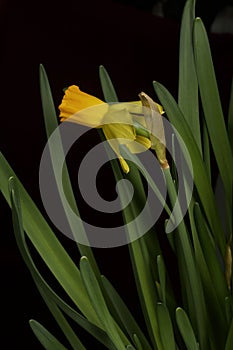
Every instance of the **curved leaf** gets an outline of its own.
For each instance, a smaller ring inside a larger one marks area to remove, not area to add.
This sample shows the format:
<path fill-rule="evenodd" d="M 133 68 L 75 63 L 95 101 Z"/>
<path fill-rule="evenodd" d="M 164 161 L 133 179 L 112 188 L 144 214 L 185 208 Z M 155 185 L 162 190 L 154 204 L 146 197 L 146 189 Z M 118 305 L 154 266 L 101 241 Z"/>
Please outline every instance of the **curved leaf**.
<path fill-rule="evenodd" d="M 201 143 L 200 124 L 199 117 L 198 88 L 198 84 L 194 60 L 193 43 L 193 27 L 195 16 L 195 0 L 188 0 L 185 4 L 182 17 L 180 35 L 179 62 L 179 81 L 178 102 L 179 106 L 182 111 L 185 118 L 190 126 L 199 149 L 201 152 Z"/>
<path fill-rule="evenodd" d="M 196 339 L 192 326 L 186 313 L 183 309 L 179 307 L 179 308 L 176 309 L 176 321 L 185 344 L 187 348 L 187 350 L 199 350 L 199 346 Z"/>
<path fill-rule="evenodd" d="M 158 321 L 161 339 L 163 346 L 164 349 L 169 350 L 176 350 L 176 345 L 174 336 L 173 327 L 169 313 L 169 312 L 166 306 L 162 303 L 158 303 L 157 305 Z"/>
<path fill-rule="evenodd" d="M 109 336 L 116 348 L 120 350 L 125 350 L 126 343 L 125 345 L 119 334 L 113 319 L 108 309 L 104 298 L 97 280 L 91 268 L 91 266 L 87 258 L 88 257 L 83 256 L 80 261 L 80 270 L 83 281 L 90 299 L 98 317 L 104 329 Z"/>
<path fill-rule="evenodd" d="M 136 334 L 136 338 L 143 348 L 143 349 L 147 350 L 151 349 L 151 347 L 148 342 L 137 323 L 133 317 L 129 310 L 117 292 L 109 281 L 105 276 L 102 276 L 102 280 L 105 290 L 113 305 L 116 312 L 119 317 L 121 322 L 128 334 L 132 339 L 134 342 L 135 340 L 135 332 Z"/>
<path fill-rule="evenodd" d="M 30 320 L 30 322 L 29 323 L 34 333 L 40 342 L 46 350 L 67 350 L 67 348 L 60 343 L 47 329 L 38 322 L 34 320 Z"/>
<path fill-rule="evenodd" d="M 222 109 L 216 78 L 207 34 L 203 24 L 200 18 L 197 18 L 194 23 L 194 47 L 196 66 L 202 104 L 207 127 L 213 149 L 224 186 L 230 207 L 232 209 L 232 198 L 233 176 L 233 158 Z"/>

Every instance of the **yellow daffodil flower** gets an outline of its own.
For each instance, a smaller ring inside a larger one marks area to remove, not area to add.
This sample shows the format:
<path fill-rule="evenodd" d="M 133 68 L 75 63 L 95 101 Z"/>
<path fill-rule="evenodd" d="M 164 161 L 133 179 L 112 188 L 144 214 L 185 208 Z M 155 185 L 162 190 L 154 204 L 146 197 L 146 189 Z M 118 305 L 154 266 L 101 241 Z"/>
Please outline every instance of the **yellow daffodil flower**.
<path fill-rule="evenodd" d="M 142 151 L 142 147 L 139 147 L 138 143 L 144 146 L 144 150 L 151 148 L 151 141 L 147 137 L 136 134 L 136 130 L 133 124 L 133 120 L 132 116 L 129 112 L 127 106 L 128 104 L 114 104 L 109 108 L 110 105 L 97 98 L 81 91 L 78 86 L 72 85 L 65 92 L 62 102 L 59 107 L 60 113 L 60 119 L 62 122 L 66 120 L 72 121 L 84 125 L 97 128 L 101 127 L 107 140 L 119 159 L 122 168 L 125 173 L 129 173 L 129 167 L 127 163 L 120 154 L 119 146 L 122 144 L 127 145 L 128 149 L 133 153 L 137 153 Z M 130 109 L 134 111 L 138 109 L 137 105 L 133 106 L 133 102 Z M 142 117 L 138 119 L 142 122 Z"/>

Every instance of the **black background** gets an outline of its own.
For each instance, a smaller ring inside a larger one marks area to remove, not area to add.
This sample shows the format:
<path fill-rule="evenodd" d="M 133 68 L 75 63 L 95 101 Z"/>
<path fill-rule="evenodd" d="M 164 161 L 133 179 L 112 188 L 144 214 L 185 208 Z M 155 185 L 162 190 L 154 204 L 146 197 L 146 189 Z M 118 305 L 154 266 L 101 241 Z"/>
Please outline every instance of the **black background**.
<path fill-rule="evenodd" d="M 59 105 L 63 95 L 63 88 L 72 84 L 79 85 L 82 90 L 103 99 L 97 70 L 102 63 L 108 71 L 121 101 L 137 99 L 137 95 L 142 90 L 156 99 L 151 81 L 156 80 L 165 85 L 176 98 L 178 78 L 179 16 L 170 15 L 166 18 L 159 18 L 152 15 L 147 8 L 110 0 L 98 2 L 77 1 L 69 0 L 62 3 L 50 1 L 4 1 L 0 2 L 1 19 L 0 24 L 1 47 L 0 82 L 1 93 L 0 98 L 1 125 L 0 130 L 0 149 L 15 171 L 43 213 L 38 184 L 38 171 L 42 152 L 46 142 L 39 90 L 39 63 L 43 64 L 48 75 L 53 95 L 55 106 Z M 39 295 L 17 249 L 12 230 L 11 213 L 3 197 L 0 195 L 0 217 L 1 305 L 1 341 L 8 350 L 14 347 L 29 349 L 42 349 L 32 333 L 27 323 L 30 318 L 37 319 L 55 334 L 59 334 L 54 322 Z M 108 249 L 96 249 L 95 253 L 102 273 L 108 277 L 124 297 L 133 313 L 140 318 L 136 297 L 132 296 L 134 285 L 128 254 L 127 247 Z M 226 113 L 232 73 L 232 35 L 224 35 L 210 34 L 210 42 L 223 106 Z M 209 20 L 205 11 L 199 8 L 197 15 L 202 16 L 208 30 Z M 79 259 L 72 242 L 67 240 L 57 234 Z M 83 343 L 89 344 L 91 338 L 79 329 Z"/>

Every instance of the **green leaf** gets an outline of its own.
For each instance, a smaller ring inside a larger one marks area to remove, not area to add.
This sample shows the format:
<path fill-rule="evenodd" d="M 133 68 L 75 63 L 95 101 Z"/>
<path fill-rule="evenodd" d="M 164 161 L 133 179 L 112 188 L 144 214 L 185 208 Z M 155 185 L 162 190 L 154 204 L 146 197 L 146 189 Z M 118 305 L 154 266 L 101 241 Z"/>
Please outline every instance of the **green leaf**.
<path fill-rule="evenodd" d="M 211 185 L 212 180 L 211 175 L 211 164 L 210 149 L 210 145 L 208 132 L 205 120 L 203 119 L 202 127 L 203 129 L 202 135 L 203 149 L 203 160 L 209 180 L 209 181 Z"/>
<path fill-rule="evenodd" d="M 19 199 L 13 185 L 12 181 L 10 185 L 11 189 L 11 193 L 12 209 L 14 229 L 18 246 L 25 262 L 30 271 L 39 291 L 62 330 L 74 349 L 85 349 L 73 331 L 68 325 L 58 308 L 58 307 L 68 316 L 74 321 L 88 332 L 110 350 L 114 350 L 116 349 L 107 335 L 103 330 L 91 323 L 84 317 L 71 307 L 55 293 L 40 274 L 33 261 L 27 246 L 22 226 L 21 209 Z"/>
<path fill-rule="evenodd" d="M 56 128 L 57 128 L 58 124 L 58 120 L 55 107 L 53 101 L 53 99 L 48 79 L 44 66 L 40 64 L 39 76 L 40 84 L 40 90 L 42 107 L 44 118 L 47 137 L 49 138 Z"/>
<path fill-rule="evenodd" d="M 163 259 L 161 255 L 158 255 L 157 258 L 157 262 L 159 278 L 161 289 L 162 298 L 162 302 L 166 305 L 166 270 L 165 265 Z"/>
<path fill-rule="evenodd" d="M 73 349 L 86 350 L 86 349 L 66 319 L 61 311 L 54 302 L 50 299 L 50 294 L 46 292 L 48 291 L 41 288 L 38 282 L 37 286 L 48 307 L 50 311 L 54 317 L 60 328 L 69 342 Z"/>
<path fill-rule="evenodd" d="M 134 342 L 136 346 L 136 349 L 141 350 L 143 350 L 143 347 L 136 333 L 134 334 L 133 335 Z"/>
<path fill-rule="evenodd" d="M 53 167 L 53 171 L 56 179 L 57 179 L 56 174 L 58 174 L 57 165 L 57 159 L 64 159 L 63 170 L 63 188 L 65 195 L 65 201 L 63 195 L 59 195 L 64 209 L 67 207 L 66 200 L 67 200 L 70 206 L 79 218 L 80 217 L 72 187 L 69 176 L 68 170 L 65 162 L 65 158 L 61 138 L 58 127 L 58 122 L 51 91 L 50 86 L 46 72 L 43 66 L 44 65 L 40 65 L 40 89 L 42 106 L 44 118 L 45 126 L 52 163 Z M 70 225 L 75 242 L 76 241 L 81 255 L 87 256 L 92 265 L 98 280 L 100 283 L 100 273 L 93 254 L 91 248 L 89 247 L 88 242 L 84 228 L 80 221 L 78 221 L 79 225 L 77 227 L 77 221 L 73 222 L 70 216 L 67 213 L 67 219 Z M 53 141 L 49 142 L 50 138 L 55 131 L 56 129 L 56 136 Z M 87 243 L 86 245 L 79 243 L 80 237 Z M 60 190 L 58 185 L 58 191 Z"/>
<path fill-rule="evenodd" d="M 196 263 L 201 277 L 206 303 L 208 319 L 209 319 L 208 326 L 208 333 L 210 334 L 210 338 L 213 339 L 218 348 L 222 347 L 224 342 L 226 329 L 227 329 L 227 324 L 224 311 L 224 301 L 225 297 L 228 293 L 226 286 L 226 282 L 223 275 L 222 268 L 220 265 L 219 257 L 217 254 L 217 249 L 214 243 L 208 228 L 203 217 L 200 217 L 201 214 L 200 209 L 196 203 L 192 203 L 190 207 L 190 217 L 191 229 L 194 247 Z M 194 214 L 197 210 L 199 208 L 199 215 Z M 213 322 L 210 320 L 216 320 Z"/>
<path fill-rule="evenodd" d="M 194 139 L 192 132 L 187 123 L 184 117 L 175 100 L 164 86 L 154 81 L 154 84 L 155 91 L 159 99 L 165 110 L 171 124 L 175 127 L 186 146 L 188 151 L 191 158 L 194 175 L 194 182 L 196 186 L 199 196 L 210 226 L 215 237 L 219 245 L 222 256 L 225 251 L 224 234 L 217 209 L 215 204 L 215 200 L 213 191 L 211 186 L 209 180 L 200 152 Z"/>
<path fill-rule="evenodd" d="M 181 24 L 180 37 L 179 60 L 179 80 L 178 103 L 180 108 L 183 113 L 184 117 L 189 125 L 193 133 L 194 138 L 197 144 L 201 153 L 201 138 L 200 127 L 199 114 L 198 91 L 198 83 L 197 79 L 195 66 L 194 62 L 193 43 L 193 25 L 195 17 L 195 0 L 188 0 L 184 7 Z"/>
<path fill-rule="evenodd" d="M 26 243 L 23 227 L 20 200 L 17 189 L 11 179 L 9 186 L 10 188 L 12 211 L 12 215 L 13 225 L 16 241 L 22 256 L 33 277 L 36 284 L 39 290 L 49 309 L 53 315 L 56 321 L 65 335 L 72 347 L 75 349 L 85 350 L 85 348 L 76 335 L 57 306 L 51 298 L 51 291 L 43 279 L 40 275 L 32 259 Z"/>
<path fill-rule="evenodd" d="M 104 276 L 102 276 L 102 279 L 103 285 L 112 304 L 125 330 L 134 342 L 135 340 L 134 332 L 137 336 L 137 339 L 140 343 L 143 349 L 151 349 L 151 347 L 148 342 L 137 323 L 133 317 L 131 313 L 123 301 L 108 279 Z"/>
<path fill-rule="evenodd" d="M 110 350 L 116 350 L 116 348 L 109 337 L 106 333 L 106 332 L 101 329 L 90 322 L 84 317 L 59 298 L 59 300 L 53 296 L 53 299 L 56 299 L 56 303 L 61 309 L 64 313 L 65 313 L 74 321 L 85 330 L 92 336 L 95 338 L 107 348 Z"/>
<path fill-rule="evenodd" d="M 121 350 L 125 350 L 125 345 L 120 336 L 117 329 L 113 319 L 108 309 L 104 298 L 97 280 L 91 268 L 91 266 L 87 258 L 88 257 L 83 256 L 80 261 L 80 270 L 83 281 L 88 295 L 102 325 L 102 326 L 117 349 Z"/>
<path fill-rule="evenodd" d="M 187 350 L 199 350 L 199 345 L 196 339 L 192 326 L 188 317 L 186 313 L 183 309 L 179 307 L 179 308 L 176 309 L 176 321 L 185 344 L 187 348 Z"/>
<path fill-rule="evenodd" d="M 105 100 L 105 101 L 109 103 L 114 102 L 118 102 L 118 98 L 111 80 L 109 75 L 107 71 L 103 65 L 102 64 L 99 68 L 99 75 L 102 88 Z"/>
<path fill-rule="evenodd" d="M 202 249 L 210 274 L 212 277 L 216 292 L 218 296 L 219 302 L 220 300 L 223 308 L 224 299 L 228 294 L 227 286 L 223 270 L 221 265 L 221 261 L 218 255 L 218 248 L 216 245 L 216 243 L 211 236 L 211 233 L 201 211 L 199 204 L 195 202 L 194 211 L 194 221 L 197 229 L 198 235 Z"/>
<path fill-rule="evenodd" d="M 203 348 L 208 347 L 207 317 L 207 313 L 203 290 L 202 286 L 199 272 L 195 261 L 193 249 L 190 236 L 189 237 L 187 228 L 184 219 L 179 225 L 176 230 L 176 236 L 175 234 L 177 254 L 179 264 L 179 268 L 182 269 L 180 275 L 181 284 L 184 284 L 185 289 L 189 289 L 187 295 L 187 300 L 191 318 L 194 323 L 195 321 L 195 328 L 197 329 L 200 343 Z M 177 195 L 173 181 L 169 169 L 163 169 L 166 179 L 168 193 L 171 204 L 174 205 Z"/>
<path fill-rule="evenodd" d="M 163 303 L 158 303 L 157 306 L 158 321 L 160 334 L 162 343 L 163 344 L 163 348 L 167 350 L 176 350 L 176 345 L 174 335 L 173 328 L 171 320 L 168 309 L 167 308 Z"/>
<path fill-rule="evenodd" d="M 233 136 L 233 80 L 232 78 L 231 89 L 230 98 L 228 114 L 228 134 L 229 140 L 231 144 L 231 147 L 233 153 L 233 139 L 232 134 Z"/>
<path fill-rule="evenodd" d="M 232 350 L 233 346 L 233 321 L 232 319 L 228 334 L 225 347 L 225 350 Z"/>
<path fill-rule="evenodd" d="M 194 216 L 193 220 L 197 230 L 198 238 L 194 238 L 196 251 L 198 250 L 197 262 L 202 279 L 202 282 L 205 295 L 208 317 L 209 321 L 208 324 L 210 339 L 215 343 L 217 348 L 223 348 L 227 329 L 227 319 L 225 315 L 225 300 L 229 293 L 223 269 L 223 262 L 220 258 L 218 248 L 212 237 L 208 226 L 198 204 L 196 203 L 193 209 Z M 195 234 L 195 230 L 192 229 L 193 235 Z"/>
<path fill-rule="evenodd" d="M 222 108 L 215 75 L 207 33 L 206 32 L 203 24 L 200 18 L 197 18 L 194 23 L 194 47 L 196 67 L 202 104 L 209 135 L 215 157 L 228 199 L 228 204 L 231 209 L 232 207 L 232 198 L 233 176 L 233 160 L 232 153 L 224 119 Z"/>
<path fill-rule="evenodd" d="M 225 299 L 225 311 L 227 323 L 230 325 L 230 323 L 232 319 L 232 304 L 231 297 L 227 296 Z"/>
<path fill-rule="evenodd" d="M 34 320 L 30 320 L 30 322 L 29 323 L 34 333 L 40 342 L 46 350 L 67 350 L 67 348 L 60 343 L 49 331 L 38 322 Z"/>
<path fill-rule="evenodd" d="M 0 166 L 1 170 L 0 177 L 0 188 L 9 205 L 10 205 L 10 194 L 8 188 L 8 182 L 9 178 L 12 178 L 11 183 L 18 188 L 19 194 L 21 201 L 23 226 L 30 240 L 46 264 L 60 284 L 75 304 L 86 317 L 95 324 L 99 326 L 99 323 L 95 313 L 86 294 L 85 288 L 83 286 L 79 270 L 61 244 L 30 197 L 6 160 L 1 153 L 0 155 Z"/>

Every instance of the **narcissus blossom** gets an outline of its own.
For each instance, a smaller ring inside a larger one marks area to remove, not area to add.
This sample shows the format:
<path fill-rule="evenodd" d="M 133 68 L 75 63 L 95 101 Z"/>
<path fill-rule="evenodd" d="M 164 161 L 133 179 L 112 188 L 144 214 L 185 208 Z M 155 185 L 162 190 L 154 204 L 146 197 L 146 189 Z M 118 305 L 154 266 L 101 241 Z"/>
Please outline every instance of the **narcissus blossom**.
<path fill-rule="evenodd" d="M 125 173 L 129 173 L 129 167 L 126 161 L 120 154 L 120 145 L 126 145 L 129 150 L 133 153 L 141 152 L 150 148 L 151 146 L 151 142 L 150 137 L 138 134 L 134 122 L 146 129 L 147 127 L 144 116 L 142 112 L 142 104 L 140 101 L 127 103 L 121 103 L 109 104 L 91 95 L 81 91 L 78 86 L 72 84 L 65 92 L 62 102 L 59 107 L 60 113 L 60 118 L 61 122 L 70 121 L 90 127 L 98 128 L 102 128 L 104 134 L 107 140 L 119 159 L 122 169 Z M 144 147 L 140 147 L 141 144 Z"/>

